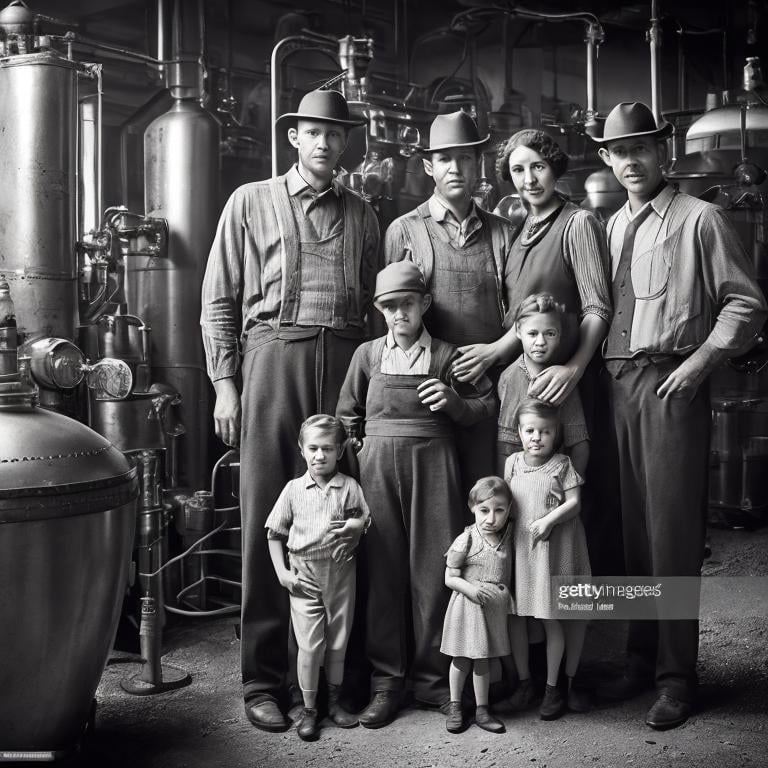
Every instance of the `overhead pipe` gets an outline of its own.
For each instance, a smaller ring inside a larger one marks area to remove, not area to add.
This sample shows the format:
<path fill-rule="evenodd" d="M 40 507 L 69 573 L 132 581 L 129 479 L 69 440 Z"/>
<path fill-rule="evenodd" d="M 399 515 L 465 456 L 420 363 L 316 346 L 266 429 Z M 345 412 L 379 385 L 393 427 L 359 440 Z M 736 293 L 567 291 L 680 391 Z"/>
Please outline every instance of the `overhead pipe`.
<path fill-rule="evenodd" d="M 651 100 L 652 98 L 651 110 L 658 126 L 662 122 L 661 108 L 661 85 L 659 59 L 660 55 L 661 39 L 661 35 L 658 14 L 658 5 L 657 0 L 652 0 L 651 5 L 651 10 L 650 27 L 647 33 L 646 38 L 649 42 L 651 58 Z"/>
<path fill-rule="evenodd" d="M 587 70 L 586 83 L 587 87 L 586 104 L 585 126 L 591 126 L 596 124 L 597 109 L 596 104 L 597 78 L 597 61 L 599 45 L 605 41 L 605 33 L 598 20 L 588 22 L 585 41 L 587 46 L 586 53 Z"/>

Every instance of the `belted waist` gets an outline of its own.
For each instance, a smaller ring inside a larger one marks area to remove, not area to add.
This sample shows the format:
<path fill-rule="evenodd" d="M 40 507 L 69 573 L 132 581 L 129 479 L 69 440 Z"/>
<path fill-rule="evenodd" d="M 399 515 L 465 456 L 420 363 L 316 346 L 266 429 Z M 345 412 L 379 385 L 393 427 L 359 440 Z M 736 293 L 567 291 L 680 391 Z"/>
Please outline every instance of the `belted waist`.
<path fill-rule="evenodd" d="M 407 418 L 399 419 L 380 419 L 374 418 L 366 421 L 365 426 L 366 436 L 398 437 L 452 437 L 455 432 L 451 423 L 441 419 L 425 418 L 411 419 Z"/>
<path fill-rule="evenodd" d="M 344 328 L 335 328 L 323 325 L 306 326 L 289 324 L 281 324 L 275 327 L 269 324 L 261 322 L 249 327 L 245 334 L 245 342 L 243 346 L 244 353 L 269 341 L 277 339 L 288 340 L 299 340 L 312 338 L 322 333 L 330 333 L 341 338 L 363 340 L 366 334 L 363 328 L 348 326 Z"/>
<path fill-rule="evenodd" d="M 652 365 L 658 368 L 665 368 L 671 371 L 686 359 L 690 355 L 640 353 L 630 358 L 611 358 L 604 361 L 606 368 L 611 375 L 617 379 L 626 373 L 633 370 L 642 369 Z"/>

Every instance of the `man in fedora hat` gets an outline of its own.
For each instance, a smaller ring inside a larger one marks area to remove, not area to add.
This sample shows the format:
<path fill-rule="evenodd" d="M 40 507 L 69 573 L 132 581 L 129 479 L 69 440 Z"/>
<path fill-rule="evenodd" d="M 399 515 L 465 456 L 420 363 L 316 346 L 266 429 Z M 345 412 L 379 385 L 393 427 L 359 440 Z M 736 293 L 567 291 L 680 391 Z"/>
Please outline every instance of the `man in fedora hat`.
<path fill-rule="evenodd" d="M 422 269 L 433 302 L 424 320 L 430 333 L 457 346 L 461 354 L 455 365 L 457 379 L 470 382 L 486 372 L 495 382 L 501 369 L 492 369 L 505 361 L 503 318 L 507 310 L 504 288 L 504 270 L 515 231 L 508 221 L 485 211 L 474 203 L 472 194 L 478 171 L 479 153 L 490 137 L 481 137 L 472 117 L 461 111 L 436 116 L 430 128 L 429 146 L 421 150 L 424 170 L 434 181 L 434 193 L 426 202 L 392 222 L 385 235 L 385 264 L 410 259 Z M 496 414 L 476 425 L 462 430 L 458 440 L 463 486 L 466 494 L 478 478 L 495 474 L 496 418 Z M 477 358 L 487 358 L 480 367 L 476 363 Z"/>
<path fill-rule="evenodd" d="M 699 576 L 704 548 L 710 413 L 707 379 L 714 368 L 756 339 L 766 317 L 766 306 L 747 255 L 722 209 L 675 190 L 661 174 L 671 124 L 658 126 L 648 106 L 635 102 L 616 105 L 605 121 L 598 152 L 627 192 L 628 202 L 608 222 L 614 314 L 604 346 L 609 402 L 616 436 L 626 571 L 629 576 Z M 695 692 L 698 645 L 698 620 L 631 621 L 627 644 L 628 662 L 624 676 L 597 691 L 608 698 L 625 698 L 655 685 L 658 695 L 645 720 L 650 727 L 661 729 L 678 726 L 689 717 Z"/>
<path fill-rule="evenodd" d="M 224 208 L 211 249 L 203 284 L 201 325 L 209 375 L 216 391 L 215 432 L 228 445 L 240 447 L 242 467 L 240 490 L 243 550 L 241 639 L 242 675 L 246 715 L 257 728 L 281 731 L 289 726 L 280 708 L 285 687 L 289 611 L 288 598 L 272 570 L 264 524 L 285 483 L 306 470 L 296 444 L 301 423 L 313 413 L 334 413 L 338 392 L 355 348 L 366 338 L 365 323 L 378 267 L 379 228 L 370 205 L 335 181 L 333 171 L 346 145 L 347 130 L 363 121 L 351 119 L 344 96 L 333 90 L 314 90 L 304 96 L 297 111 L 277 118 L 297 152 L 297 163 L 284 175 L 238 187 Z M 339 536 L 341 546 L 349 544 L 347 532 Z"/>

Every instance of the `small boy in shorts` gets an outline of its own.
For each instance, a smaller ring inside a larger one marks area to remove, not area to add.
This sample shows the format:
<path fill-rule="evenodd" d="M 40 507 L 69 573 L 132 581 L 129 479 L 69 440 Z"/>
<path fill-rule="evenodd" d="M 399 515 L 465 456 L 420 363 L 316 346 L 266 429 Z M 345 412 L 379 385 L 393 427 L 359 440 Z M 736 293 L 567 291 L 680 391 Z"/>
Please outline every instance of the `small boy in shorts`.
<path fill-rule="evenodd" d="M 343 709 L 339 703 L 339 694 L 343 679 L 345 654 L 353 619 L 356 588 L 355 550 L 361 535 L 369 523 L 370 514 L 360 486 L 354 479 L 339 472 L 336 466 L 346 443 L 345 429 L 339 419 L 325 414 L 310 416 L 301 426 L 298 443 L 308 471 L 302 476 L 287 483 L 266 521 L 269 551 L 280 584 L 289 591 L 291 619 L 298 646 L 297 670 L 304 706 L 297 728 L 299 737 L 309 742 L 319 736 L 316 702 L 320 667 L 324 664 L 328 688 L 328 716 L 338 726 L 348 728 L 358 725 L 358 719 Z"/>

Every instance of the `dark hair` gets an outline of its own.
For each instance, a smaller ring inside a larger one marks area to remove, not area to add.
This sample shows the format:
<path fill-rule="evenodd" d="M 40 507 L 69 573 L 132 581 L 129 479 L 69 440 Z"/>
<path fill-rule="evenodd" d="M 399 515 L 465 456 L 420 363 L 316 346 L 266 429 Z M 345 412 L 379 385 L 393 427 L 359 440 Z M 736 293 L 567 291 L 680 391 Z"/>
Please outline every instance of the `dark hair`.
<path fill-rule="evenodd" d="M 333 433 L 335 437 L 335 443 L 338 445 L 343 445 L 347 438 L 345 429 L 341 420 L 333 416 L 325 414 L 316 414 L 306 419 L 301 425 L 298 440 L 299 446 L 303 448 L 305 431 L 311 428 L 317 428 L 321 430 L 325 433 Z"/>
<path fill-rule="evenodd" d="M 488 476 L 477 480 L 469 492 L 468 504 L 470 508 L 483 501 L 495 495 L 504 496 L 509 504 L 512 502 L 512 496 L 510 488 L 504 480 L 497 476 Z"/>
<path fill-rule="evenodd" d="M 534 129 L 524 129 L 516 133 L 505 142 L 500 143 L 497 152 L 496 171 L 498 180 L 512 182 L 509 167 L 509 157 L 515 149 L 522 146 L 527 147 L 535 151 L 550 165 L 556 178 L 560 178 L 567 170 L 568 164 L 568 156 L 563 152 L 558 144 L 547 134 L 540 130 Z"/>
<path fill-rule="evenodd" d="M 532 414 L 542 418 L 551 420 L 556 422 L 559 430 L 560 423 L 559 414 L 559 408 L 534 398 L 525 398 L 518 406 L 515 412 L 514 421 L 514 426 L 518 429 L 520 416 L 524 414 Z"/>
<path fill-rule="evenodd" d="M 562 327 L 562 318 L 559 316 L 565 313 L 565 306 L 556 302 L 554 297 L 548 293 L 537 293 L 529 296 L 524 299 L 517 308 L 514 317 L 514 323 L 516 324 L 525 319 L 536 314 L 543 313 L 551 313 L 557 315 Z"/>

